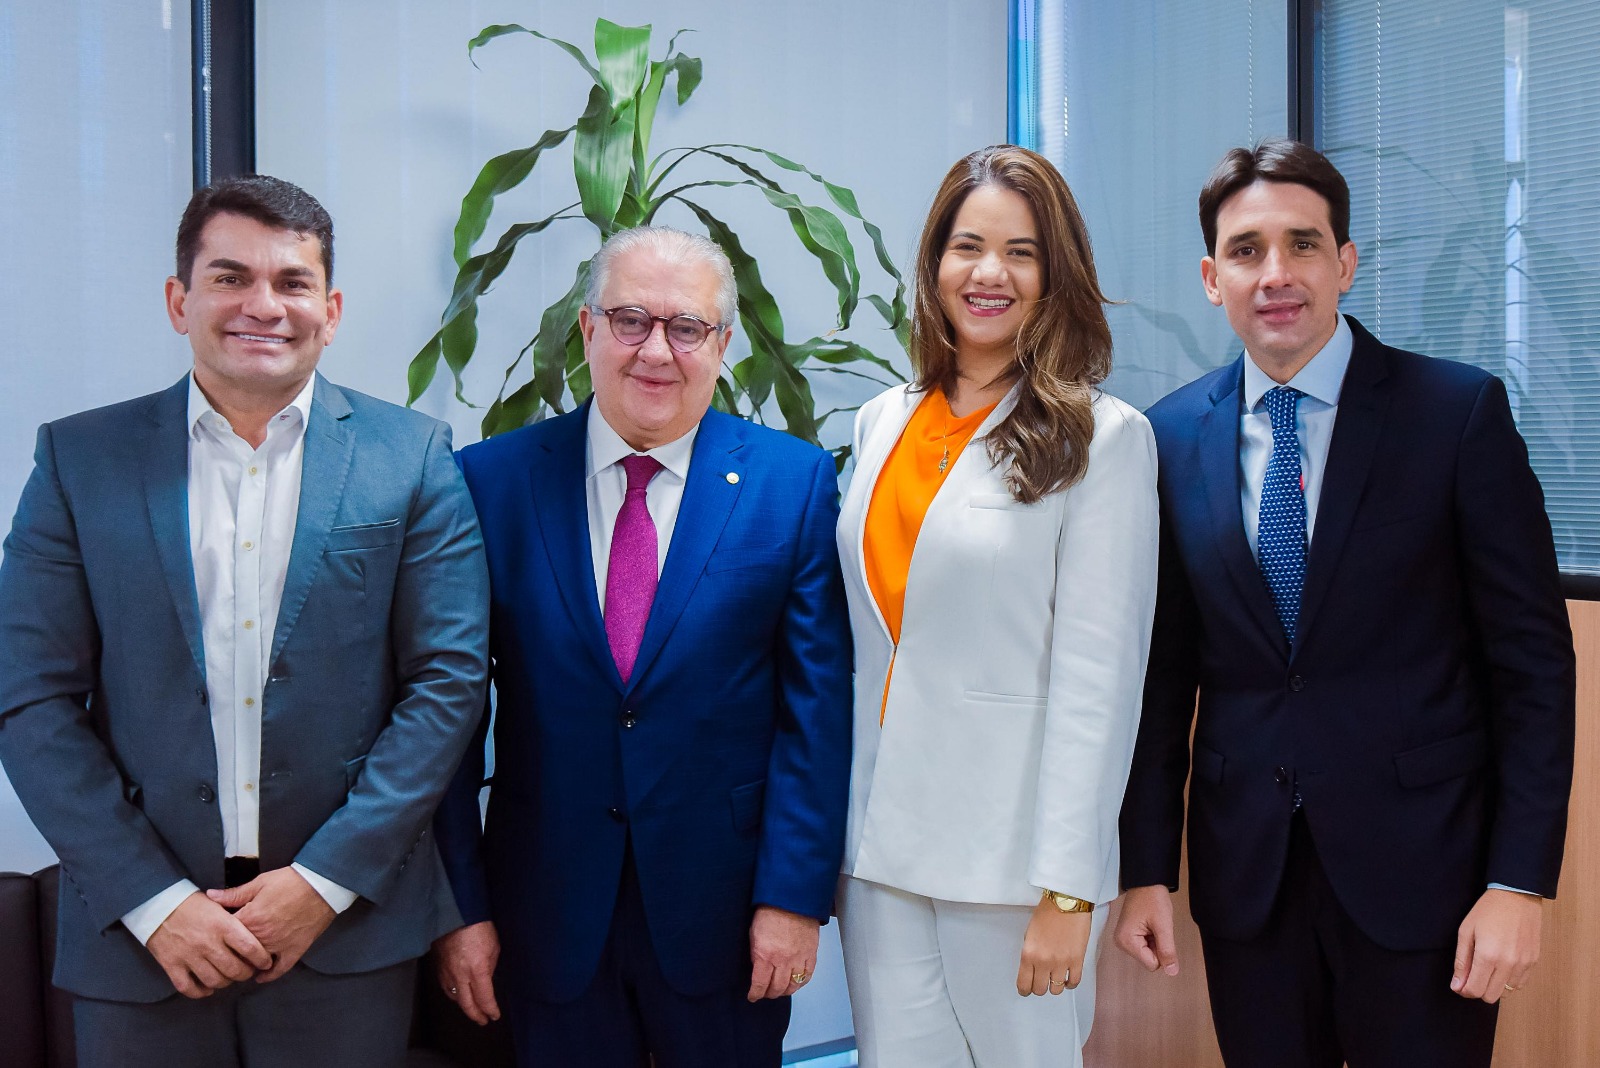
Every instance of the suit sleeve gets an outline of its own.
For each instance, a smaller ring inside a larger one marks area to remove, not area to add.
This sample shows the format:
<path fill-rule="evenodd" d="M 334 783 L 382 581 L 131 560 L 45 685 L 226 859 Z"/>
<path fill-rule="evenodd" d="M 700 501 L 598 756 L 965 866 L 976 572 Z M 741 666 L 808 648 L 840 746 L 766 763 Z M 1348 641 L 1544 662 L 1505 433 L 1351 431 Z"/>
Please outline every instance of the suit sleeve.
<path fill-rule="evenodd" d="M 89 703 L 98 686 L 101 635 L 82 558 L 72 505 L 60 479 L 50 425 L 39 429 L 34 469 L 24 488 L 0 568 L 0 759 L 27 813 L 61 860 L 64 872 L 83 897 L 96 924 L 104 931 L 117 923 L 124 914 L 186 878 L 186 873 L 141 810 L 126 798 L 127 782 L 94 725 Z"/>
<path fill-rule="evenodd" d="M 851 750 L 851 649 L 842 575 L 835 539 L 838 510 L 837 481 L 831 455 L 819 454 L 798 535 L 797 565 L 777 638 L 778 709 L 777 729 L 769 762 L 762 827 L 752 902 L 827 920 L 843 855 Z"/>
<path fill-rule="evenodd" d="M 1144 416 L 1102 402 L 1085 478 L 1069 489 L 1057 548 L 1053 625 L 1050 640 L 1050 676 L 1028 876 L 1032 884 L 1093 901 L 1116 896 L 1111 874 L 1117 862 L 1117 818 L 1134 744 L 1155 599 L 1158 531 L 1155 442 Z"/>
<path fill-rule="evenodd" d="M 397 684 L 388 724 L 378 733 L 346 802 L 319 828 L 294 859 L 300 864 L 381 905 L 398 872 L 429 827 L 434 811 L 477 727 L 482 713 L 487 670 L 488 584 L 482 541 L 474 508 L 450 451 L 448 427 L 436 426 L 424 451 L 423 469 L 409 514 L 388 628 Z"/>
<path fill-rule="evenodd" d="M 1463 433 L 1456 476 L 1456 521 L 1468 603 L 1479 640 L 1490 705 L 1489 720 L 1498 791 L 1490 832 L 1487 881 L 1554 897 L 1562 859 L 1573 764 L 1575 721 L 1575 657 L 1551 530 L 1541 490 L 1512 417 L 1504 385 L 1492 376 L 1483 385 Z"/>
<path fill-rule="evenodd" d="M 1185 786 L 1190 768 L 1190 731 L 1194 719 L 1199 678 L 1199 616 L 1168 512 L 1170 494 L 1184 490 L 1169 483 L 1170 468 L 1163 462 L 1160 489 L 1162 515 L 1156 603 L 1148 667 L 1145 674 L 1138 734 L 1120 817 L 1121 853 L 1121 882 L 1124 889 L 1161 884 L 1176 891 L 1179 877 L 1185 805 Z"/>

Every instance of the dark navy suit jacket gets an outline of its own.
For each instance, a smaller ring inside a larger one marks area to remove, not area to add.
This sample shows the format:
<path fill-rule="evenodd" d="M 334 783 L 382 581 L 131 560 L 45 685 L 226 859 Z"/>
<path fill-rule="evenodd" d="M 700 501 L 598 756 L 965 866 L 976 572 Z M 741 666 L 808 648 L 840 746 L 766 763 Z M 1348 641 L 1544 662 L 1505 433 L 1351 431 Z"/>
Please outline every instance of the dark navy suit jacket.
<path fill-rule="evenodd" d="M 1452 946 L 1460 921 L 1490 881 L 1553 897 L 1562 855 L 1573 755 L 1574 657 L 1547 515 L 1501 381 L 1479 369 L 1385 347 L 1352 319 L 1354 346 L 1338 408 L 1309 555 L 1297 646 L 1289 649 L 1242 526 L 1239 454 L 1243 357 L 1168 396 L 1148 412 L 1159 444 L 1163 569 L 1140 735 L 1122 814 L 1123 886 L 1176 885 L 1193 735 L 1188 819 L 1191 906 L 1203 932 L 1234 940 L 1251 938 L 1265 925 L 1283 872 L 1296 788 L 1322 864 L 1341 903 L 1369 938 L 1392 950 Z"/>
<path fill-rule="evenodd" d="M 826 920 L 841 861 L 850 761 L 851 678 L 848 626 L 834 537 L 837 489 L 832 457 L 796 438 L 713 411 L 701 422 L 674 532 L 631 680 L 621 681 L 607 644 L 594 578 L 584 489 L 587 406 L 464 449 L 460 459 L 483 526 L 491 573 L 495 767 L 485 829 L 479 838 L 478 795 L 484 769 L 483 745 L 470 750 L 437 818 L 438 837 L 465 922 L 494 919 L 503 944 L 499 978 L 512 994 L 559 1002 L 578 997 L 593 977 L 606 940 L 629 836 L 656 956 L 670 985 L 691 995 L 749 982 L 748 929 L 754 905 L 770 905 Z"/>

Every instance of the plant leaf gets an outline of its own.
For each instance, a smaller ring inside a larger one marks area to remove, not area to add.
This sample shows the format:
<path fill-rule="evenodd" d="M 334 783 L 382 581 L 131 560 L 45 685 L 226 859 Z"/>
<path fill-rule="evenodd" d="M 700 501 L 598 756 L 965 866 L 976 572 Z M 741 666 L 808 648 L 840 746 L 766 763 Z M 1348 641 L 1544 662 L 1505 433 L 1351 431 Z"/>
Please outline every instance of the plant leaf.
<path fill-rule="evenodd" d="M 889 304 L 890 311 L 884 311 L 881 301 L 873 302 L 894 329 L 906 318 L 905 286 L 904 281 L 886 247 L 880 228 L 869 221 L 861 214 L 855 194 L 848 188 L 834 184 L 803 165 L 772 152 L 755 146 L 741 145 L 710 146 L 711 147 L 728 147 L 761 154 L 777 166 L 795 172 L 805 174 L 824 186 L 831 200 L 846 214 L 860 222 L 872 241 L 876 257 L 880 265 L 896 282 L 895 294 Z"/>
<path fill-rule="evenodd" d="M 532 347 L 533 379 L 539 398 L 557 411 L 563 410 L 561 402 L 565 393 L 569 334 L 576 329 L 578 308 L 581 304 L 590 274 L 590 260 L 583 260 L 578 267 L 574 281 L 565 294 L 545 310 L 541 317 L 539 332 Z"/>
<path fill-rule="evenodd" d="M 469 60 L 474 51 L 496 38 L 514 33 L 526 33 L 556 45 L 575 59 L 600 87 L 605 84 L 600 73 L 578 47 L 568 42 L 516 24 L 498 24 L 487 27 L 468 43 Z"/>
<path fill-rule="evenodd" d="M 677 74 L 677 102 L 679 106 L 684 105 L 701 82 L 703 74 L 702 61 L 698 58 L 679 54 L 672 59 L 672 65 Z"/>
<path fill-rule="evenodd" d="M 585 216 L 599 228 L 603 239 L 610 236 L 618 227 L 616 217 L 630 175 L 637 113 L 635 101 L 630 98 L 614 111 L 608 103 L 605 90 L 598 85 L 591 91 L 588 107 L 578 122 L 574 150 L 574 172 Z"/>
<path fill-rule="evenodd" d="M 786 360 L 775 361 L 778 372 L 774 390 L 775 398 L 784 417 L 787 431 L 791 434 L 809 442 L 820 445 L 814 413 L 815 405 L 808 382 L 798 369 Z"/>
<path fill-rule="evenodd" d="M 463 198 L 460 215 L 454 231 L 454 259 L 459 268 L 470 256 L 472 247 L 482 235 L 492 212 L 494 198 L 521 183 L 536 164 L 543 150 L 561 144 L 576 126 L 560 130 L 549 130 L 531 147 L 515 150 L 496 157 L 485 164 L 468 194 Z"/>
<path fill-rule="evenodd" d="M 557 219 L 574 217 L 566 214 L 574 205 L 570 205 L 536 223 L 517 223 L 504 233 L 493 250 L 470 258 L 458 270 L 450 302 L 441 318 L 441 328 L 421 349 L 408 368 L 409 404 L 415 402 L 432 382 L 439 359 L 445 355 L 445 342 L 452 325 L 462 314 L 476 315 L 476 303 L 509 264 L 518 242 L 530 234 L 541 232 Z M 461 397 L 461 383 L 457 366 L 464 367 L 473 353 L 468 349 L 460 352 L 452 364 L 457 396 Z M 462 334 L 448 335 L 463 340 Z M 475 330 L 472 337 L 475 345 Z"/>
<path fill-rule="evenodd" d="M 644 83 L 649 68 L 648 47 L 651 35 L 651 26 L 626 27 L 598 18 L 595 27 L 595 49 L 600 84 L 606 89 L 613 109 L 620 109 L 625 102 L 631 101 Z"/>
<path fill-rule="evenodd" d="M 497 399 L 489 408 L 480 424 L 483 437 L 487 438 L 525 425 L 533 419 L 541 409 L 542 405 L 534 388 L 534 383 L 530 380 L 507 397 Z"/>

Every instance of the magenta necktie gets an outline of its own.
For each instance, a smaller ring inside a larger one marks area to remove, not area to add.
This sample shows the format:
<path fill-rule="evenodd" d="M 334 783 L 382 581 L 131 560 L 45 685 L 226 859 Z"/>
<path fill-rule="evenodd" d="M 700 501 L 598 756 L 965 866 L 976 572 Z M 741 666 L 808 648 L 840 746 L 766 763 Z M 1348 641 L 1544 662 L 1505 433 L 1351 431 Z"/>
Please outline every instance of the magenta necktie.
<path fill-rule="evenodd" d="M 604 621 L 609 644 L 621 678 L 626 682 L 631 676 L 658 583 L 658 542 L 656 529 L 646 505 L 646 490 L 651 479 L 663 468 L 653 457 L 631 454 L 620 461 L 627 475 L 626 493 L 614 527 L 607 576 Z"/>

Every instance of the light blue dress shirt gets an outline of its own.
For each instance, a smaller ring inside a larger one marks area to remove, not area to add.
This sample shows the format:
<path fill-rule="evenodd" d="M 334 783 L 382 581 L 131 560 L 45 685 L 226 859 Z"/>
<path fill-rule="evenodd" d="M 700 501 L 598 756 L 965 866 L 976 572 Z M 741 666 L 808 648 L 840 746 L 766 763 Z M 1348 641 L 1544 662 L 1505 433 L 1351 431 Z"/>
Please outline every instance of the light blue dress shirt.
<path fill-rule="evenodd" d="M 1321 350 L 1285 384 L 1304 394 L 1297 407 L 1296 425 L 1305 498 L 1307 548 L 1312 544 L 1320 494 L 1343 381 L 1352 353 L 1353 336 L 1347 322 L 1339 315 L 1335 332 Z M 1257 552 L 1260 499 L 1273 444 L 1270 416 L 1263 401 L 1265 393 L 1278 385 L 1245 353 L 1243 384 L 1244 404 L 1240 419 L 1241 504 L 1246 535 L 1253 556 Z"/>

